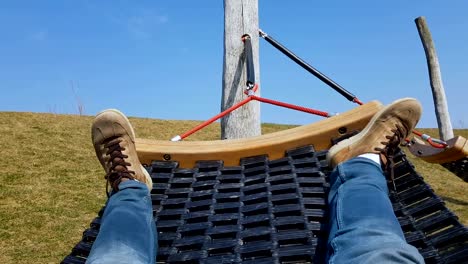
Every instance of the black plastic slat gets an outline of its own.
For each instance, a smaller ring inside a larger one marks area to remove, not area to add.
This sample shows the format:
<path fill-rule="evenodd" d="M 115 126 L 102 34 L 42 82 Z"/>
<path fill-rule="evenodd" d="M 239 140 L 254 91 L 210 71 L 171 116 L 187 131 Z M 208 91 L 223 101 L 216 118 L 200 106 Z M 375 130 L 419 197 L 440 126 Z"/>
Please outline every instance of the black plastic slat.
<path fill-rule="evenodd" d="M 466 182 L 468 182 L 468 157 L 465 157 L 456 161 L 442 164 L 442 166 L 443 166 L 452 172 Z"/>

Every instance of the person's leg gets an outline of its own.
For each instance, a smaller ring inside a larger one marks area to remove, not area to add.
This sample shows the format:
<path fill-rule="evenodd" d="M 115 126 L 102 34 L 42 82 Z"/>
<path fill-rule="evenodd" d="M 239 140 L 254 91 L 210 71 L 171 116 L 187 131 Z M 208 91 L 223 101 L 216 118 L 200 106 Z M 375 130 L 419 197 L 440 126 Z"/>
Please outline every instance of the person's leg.
<path fill-rule="evenodd" d="M 379 164 L 367 158 L 357 157 L 338 165 L 330 176 L 331 191 L 328 198 L 330 214 L 330 236 L 328 242 L 328 251 L 329 263 L 425 263 L 416 248 L 406 243 L 402 230 L 394 213 L 388 195 L 387 183 Z"/>
<path fill-rule="evenodd" d="M 116 110 L 106 110 L 97 115 L 92 125 L 92 140 L 98 158 L 106 173 L 105 179 L 112 190 L 103 215 L 99 233 L 88 257 L 87 263 L 155 263 L 157 252 L 157 236 L 155 222 L 153 218 L 152 205 L 150 194 L 153 185 L 151 177 L 139 161 L 134 144 L 135 136 L 133 129 L 127 118 L 120 112 Z"/>
<path fill-rule="evenodd" d="M 119 191 L 115 193 L 110 197 L 103 215 L 100 230 L 97 238 L 88 257 L 87 263 L 155 263 L 155 259 L 157 248 L 157 241 L 156 228 L 152 212 L 152 205 L 147 186 L 143 183 L 132 180 L 123 181 L 119 186 Z"/>
<path fill-rule="evenodd" d="M 381 163 L 386 170 L 393 170 L 392 159 L 397 150 L 399 145 L 412 131 L 419 119 L 421 112 L 420 104 L 415 99 L 403 99 L 397 101 L 378 112 L 370 121 L 363 131 L 357 135 L 341 142 L 331 148 L 327 158 L 334 170 L 330 176 L 331 189 L 328 198 L 330 215 L 330 230 L 328 242 L 327 259 L 328 263 L 425 263 L 416 248 L 406 243 L 402 230 L 395 215 L 389 198 L 386 179 L 381 168 Z"/>

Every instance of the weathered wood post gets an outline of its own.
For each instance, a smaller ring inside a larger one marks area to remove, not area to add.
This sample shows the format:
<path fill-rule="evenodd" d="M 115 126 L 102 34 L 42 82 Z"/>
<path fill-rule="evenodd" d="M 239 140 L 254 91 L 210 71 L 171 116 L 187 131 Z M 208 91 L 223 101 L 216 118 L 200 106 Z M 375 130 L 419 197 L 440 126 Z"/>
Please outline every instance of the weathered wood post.
<path fill-rule="evenodd" d="M 259 84 L 259 68 L 258 5 L 258 0 L 224 0 L 224 53 L 222 89 L 221 112 L 245 98 L 244 91 L 246 87 L 246 68 L 244 52 L 244 44 L 241 39 L 244 34 L 248 34 L 251 40 L 256 83 Z M 252 101 L 236 110 L 221 120 L 221 138 L 225 139 L 242 138 L 261 135 L 260 116 L 260 106 L 258 101 Z M 260 89 L 258 89 L 256 94 L 259 95 Z"/>
<path fill-rule="evenodd" d="M 415 19 L 415 22 L 425 51 L 429 74 L 435 108 L 435 111 L 439 129 L 439 135 L 442 140 L 447 140 L 453 138 L 454 136 L 449 114 L 447 102 L 443 85 L 439 63 L 432 37 L 427 24 L 425 18 L 422 16 Z"/>

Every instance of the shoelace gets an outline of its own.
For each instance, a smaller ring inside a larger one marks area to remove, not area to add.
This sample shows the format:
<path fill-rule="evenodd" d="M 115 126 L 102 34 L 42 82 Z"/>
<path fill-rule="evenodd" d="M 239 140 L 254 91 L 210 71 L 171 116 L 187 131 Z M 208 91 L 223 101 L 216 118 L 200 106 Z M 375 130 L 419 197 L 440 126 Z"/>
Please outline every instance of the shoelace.
<path fill-rule="evenodd" d="M 396 187 L 394 179 L 394 168 L 395 164 L 394 159 L 395 155 L 398 153 L 399 147 L 402 141 L 406 136 L 406 132 L 405 134 L 406 129 L 398 124 L 395 124 L 396 129 L 391 130 L 393 134 L 392 136 L 386 135 L 387 142 L 380 142 L 386 147 L 382 148 L 375 148 L 375 150 L 379 152 L 386 157 L 385 170 L 386 172 L 390 172 L 390 179 L 392 182 L 394 190 L 396 191 Z"/>
<path fill-rule="evenodd" d="M 108 149 L 106 155 L 110 156 L 108 163 L 109 167 L 109 172 L 105 175 L 106 183 L 106 192 L 109 197 L 109 192 L 108 188 L 110 184 L 113 190 L 118 190 L 118 186 L 124 177 L 133 180 L 135 173 L 134 171 L 128 170 L 127 166 L 131 166 L 132 165 L 124 160 L 129 157 L 122 152 L 126 149 L 119 144 L 123 140 L 120 138 L 112 138 L 103 146 Z"/>

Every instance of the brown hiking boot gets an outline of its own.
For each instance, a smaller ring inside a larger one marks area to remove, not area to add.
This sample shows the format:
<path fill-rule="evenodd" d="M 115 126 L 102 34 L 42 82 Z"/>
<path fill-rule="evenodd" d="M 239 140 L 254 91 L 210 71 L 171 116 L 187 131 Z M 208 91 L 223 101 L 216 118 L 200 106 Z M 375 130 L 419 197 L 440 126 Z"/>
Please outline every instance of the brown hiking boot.
<path fill-rule="evenodd" d="M 369 153 L 373 153 L 380 154 L 382 165 L 387 168 L 393 164 L 393 155 L 402 141 L 409 135 L 416 125 L 421 115 L 422 109 L 420 104 L 416 99 L 410 98 L 403 98 L 392 103 L 385 107 L 375 114 L 364 129 L 358 134 L 348 139 L 342 141 L 338 143 L 329 150 L 327 157 L 328 162 L 333 169 L 340 163 L 362 154 Z"/>
<path fill-rule="evenodd" d="M 98 158 L 106 173 L 105 179 L 107 180 L 106 190 L 111 186 L 112 190 L 117 191 L 119 185 L 124 178 L 132 180 L 136 180 L 146 184 L 151 192 L 153 184 L 149 174 L 139 161 L 135 147 L 135 133 L 129 121 L 125 115 L 119 111 L 114 109 L 110 109 L 103 111 L 96 116 L 92 126 L 92 141 Z"/>

